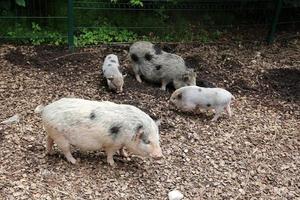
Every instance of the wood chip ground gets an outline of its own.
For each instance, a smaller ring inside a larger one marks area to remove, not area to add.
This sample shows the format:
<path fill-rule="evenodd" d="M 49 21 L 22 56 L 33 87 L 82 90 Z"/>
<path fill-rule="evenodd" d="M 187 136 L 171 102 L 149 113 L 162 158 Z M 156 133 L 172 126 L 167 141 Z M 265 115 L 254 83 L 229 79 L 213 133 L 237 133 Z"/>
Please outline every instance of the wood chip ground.
<path fill-rule="evenodd" d="M 0 199 L 156 199 L 166 199 L 169 191 L 177 189 L 184 194 L 184 199 L 300 199 L 300 193 L 300 69 L 300 40 L 294 40 L 287 43 L 276 43 L 270 46 L 254 43 L 233 43 L 188 45 L 184 44 L 161 44 L 162 48 L 171 50 L 184 58 L 189 66 L 195 68 L 198 74 L 198 79 L 205 79 L 232 92 L 236 98 L 232 106 L 234 115 L 230 120 L 225 114 L 215 123 L 211 123 L 212 113 L 190 114 L 182 113 L 169 106 L 168 99 L 173 91 L 171 87 L 165 92 L 161 91 L 157 85 L 137 82 L 132 75 L 127 55 L 129 46 L 103 46 L 79 49 L 71 54 L 64 48 L 44 46 L 40 47 L 7 45 L 0 45 L 0 122 L 16 114 L 20 115 L 21 119 L 19 123 L 7 125 L 0 124 Z M 158 161 L 131 156 L 128 160 L 118 155 L 114 156 L 118 167 L 112 168 L 106 163 L 106 158 L 104 152 L 81 152 L 74 149 L 73 154 L 80 162 L 76 165 L 69 164 L 56 146 L 54 156 L 45 156 L 45 133 L 42 127 L 40 116 L 34 114 L 33 110 L 41 103 L 46 104 L 66 96 L 97 100 L 104 100 L 135 105 L 154 118 L 162 118 L 161 133 L 161 145 L 166 159 Z M 118 54 L 124 72 L 129 74 L 125 80 L 124 92 L 118 95 L 109 91 L 99 69 L 105 56 L 110 53 Z"/>

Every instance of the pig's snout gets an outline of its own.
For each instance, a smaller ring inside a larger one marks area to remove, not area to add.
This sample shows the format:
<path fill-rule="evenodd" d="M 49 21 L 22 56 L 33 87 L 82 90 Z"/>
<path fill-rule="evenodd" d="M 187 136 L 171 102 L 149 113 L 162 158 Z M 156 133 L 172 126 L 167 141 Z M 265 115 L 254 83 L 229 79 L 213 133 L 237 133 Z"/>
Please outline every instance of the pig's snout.
<path fill-rule="evenodd" d="M 123 92 L 123 88 L 118 88 L 114 91 L 117 93 L 118 93 L 118 94 Z"/>
<path fill-rule="evenodd" d="M 152 155 L 151 157 L 156 160 L 159 160 L 163 158 L 163 157 L 162 153 L 161 155 L 154 155 L 156 156 Z"/>
<path fill-rule="evenodd" d="M 160 149 L 156 152 L 154 152 L 149 155 L 153 158 L 153 159 L 158 160 L 163 158 L 163 155 L 161 149 Z"/>

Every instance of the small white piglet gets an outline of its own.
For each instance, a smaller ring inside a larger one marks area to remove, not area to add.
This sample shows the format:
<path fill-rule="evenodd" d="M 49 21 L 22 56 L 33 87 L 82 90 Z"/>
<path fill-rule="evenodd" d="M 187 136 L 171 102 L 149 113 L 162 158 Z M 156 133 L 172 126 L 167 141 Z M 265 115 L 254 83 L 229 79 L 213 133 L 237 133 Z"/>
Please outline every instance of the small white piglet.
<path fill-rule="evenodd" d="M 179 109 L 187 112 L 196 110 L 200 108 L 208 110 L 213 108 L 215 111 L 215 115 L 211 121 L 216 121 L 220 116 L 224 110 L 231 118 L 232 114 L 230 106 L 231 100 L 235 98 L 231 93 L 224 89 L 220 88 L 207 88 L 195 86 L 186 86 L 175 90 L 170 99 L 170 103 L 174 105 Z"/>
<path fill-rule="evenodd" d="M 107 155 L 107 161 L 110 165 L 114 165 L 113 155 L 118 151 L 123 149 L 124 147 L 135 154 L 142 156 L 148 156 L 156 159 L 163 157 L 159 139 L 159 133 L 158 124 L 148 115 L 134 106 L 122 104 L 117 104 L 106 101 L 100 102 L 74 98 L 63 98 L 44 107 L 39 105 L 35 110 L 36 113 L 41 113 L 44 128 L 47 134 L 47 143 L 46 148 L 48 153 L 51 154 L 54 142 L 63 152 L 68 161 L 75 164 L 77 160 L 71 155 L 70 146 L 73 145 L 82 150 L 104 150 Z"/>
<path fill-rule="evenodd" d="M 119 69 L 120 66 L 119 61 L 117 56 L 113 54 L 110 54 L 106 56 L 104 62 L 102 66 L 103 73 L 105 78 L 107 79 L 107 83 L 110 89 L 115 91 L 117 92 L 121 92 L 123 91 L 124 79 L 125 76 L 123 76 Z"/>

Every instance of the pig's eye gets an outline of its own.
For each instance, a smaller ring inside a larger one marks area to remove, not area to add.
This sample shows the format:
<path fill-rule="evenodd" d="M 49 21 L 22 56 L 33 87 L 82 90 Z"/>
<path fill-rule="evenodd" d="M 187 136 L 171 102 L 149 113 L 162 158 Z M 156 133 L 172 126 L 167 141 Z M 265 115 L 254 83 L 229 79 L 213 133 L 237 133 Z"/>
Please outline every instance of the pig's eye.
<path fill-rule="evenodd" d="M 150 144 L 150 141 L 147 139 L 143 139 L 143 141 L 142 139 L 143 143 L 148 144 Z"/>

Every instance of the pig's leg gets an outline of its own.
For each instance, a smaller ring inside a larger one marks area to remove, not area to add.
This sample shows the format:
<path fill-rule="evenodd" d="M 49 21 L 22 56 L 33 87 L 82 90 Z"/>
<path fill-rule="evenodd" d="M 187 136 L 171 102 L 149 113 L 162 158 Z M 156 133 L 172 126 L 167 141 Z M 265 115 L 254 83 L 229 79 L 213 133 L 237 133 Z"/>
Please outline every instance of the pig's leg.
<path fill-rule="evenodd" d="M 47 136 L 47 140 L 46 147 L 47 153 L 48 155 L 52 155 L 53 154 L 53 150 L 54 140 L 49 136 Z"/>
<path fill-rule="evenodd" d="M 128 157 L 128 153 L 126 151 L 124 147 L 123 146 L 120 150 L 120 154 L 125 157 Z"/>
<path fill-rule="evenodd" d="M 142 81 L 139 74 L 135 74 L 136 80 L 140 83 L 142 83 Z"/>
<path fill-rule="evenodd" d="M 55 128 L 48 126 L 44 126 L 45 129 L 48 134 L 49 135 L 47 139 L 51 136 L 51 138 L 63 152 L 67 160 L 73 164 L 77 163 L 76 162 L 76 161 L 72 155 L 70 151 L 70 144 L 68 140 L 63 136 L 61 132 L 57 131 Z M 49 144 L 49 148 L 50 146 L 53 141 L 49 140 L 48 142 L 47 140 L 47 147 Z"/>
<path fill-rule="evenodd" d="M 162 90 L 166 91 L 166 87 L 168 83 L 168 81 L 164 80 L 162 80 L 161 83 L 161 90 Z"/>
<path fill-rule="evenodd" d="M 70 143 L 62 136 L 58 138 L 55 141 L 55 142 L 63 152 L 67 160 L 73 164 L 77 163 L 76 162 L 76 160 L 72 155 L 70 149 Z"/>
<path fill-rule="evenodd" d="M 118 151 L 119 148 L 115 149 L 117 148 L 109 148 L 105 149 L 107 156 L 107 164 L 108 162 L 110 166 L 115 166 L 115 161 L 114 163 L 113 155 L 114 155 L 116 151 Z"/>
<path fill-rule="evenodd" d="M 139 83 L 143 83 L 142 82 L 140 75 L 139 66 L 135 64 L 132 66 L 132 70 L 133 69 L 135 76 L 136 79 Z"/>
<path fill-rule="evenodd" d="M 224 110 L 224 107 L 217 107 L 215 110 L 215 114 L 212 120 L 210 121 L 217 121 L 217 120 L 221 115 Z"/>
<path fill-rule="evenodd" d="M 226 112 L 229 116 L 230 118 L 232 116 L 232 112 L 230 106 L 230 104 L 228 104 L 225 109 Z"/>

